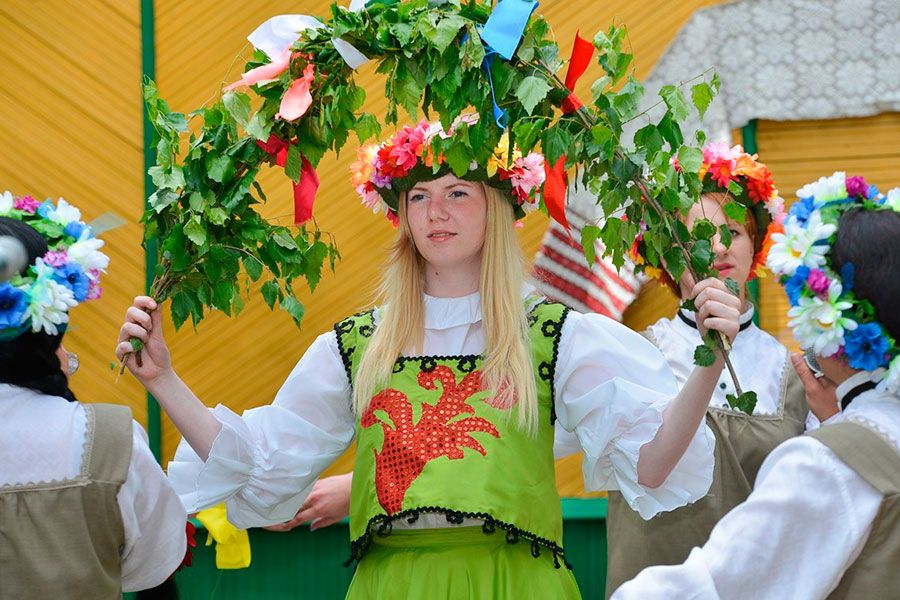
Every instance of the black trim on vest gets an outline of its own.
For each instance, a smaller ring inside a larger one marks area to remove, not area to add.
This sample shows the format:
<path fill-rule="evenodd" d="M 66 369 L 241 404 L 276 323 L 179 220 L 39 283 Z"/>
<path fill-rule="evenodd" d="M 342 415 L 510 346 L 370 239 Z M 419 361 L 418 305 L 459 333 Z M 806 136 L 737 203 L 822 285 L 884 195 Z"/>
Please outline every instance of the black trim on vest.
<path fill-rule="evenodd" d="M 842 410 L 845 410 L 855 398 L 865 392 L 876 388 L 877 384 L 872 381 L 866 381 L 852 388 L 845 394 L 841 400 L 841 406 Z"/>
<path fill-rule="evenodd" d="M 334 328 L 337 343 L 342 362 L 344 366 L 348 381 L 348 385 L 352 388 L 353 385 L 351 364 L 352 366 L 351 356 L 355 350 L 355 346 L 345 346 L 343 336 L 352 332 L 354 328 L 354 324 L 355 320 L 366 316 L 370 317 L 370 323 L 359 326 L 359 333 L 365 337 L 370 337 L 374 331 L 374 308 L 370 310 L 355 314 L 335 324 Z"/>
<path fill-rule="evenodd" d="M 367 524 L 365 533 L 355 540 L 351 541 L 351 555 L 342 565 L 346 567 L 360 561 L 371 544 L 374 533 L 381 537 L 386 537 L 392 533 L 392 522 L 397 519 L 406 518 L 408 523 L 412 524 L 424 513 L 445 514 L 448 523 L 459 525 L 466 519 L 483 519 L 482 530 L 485 534 L 492 534 L 499 528 L 505 531 L 505 541 L 513 545 L 523 539 L 531 542 L 531 553 L 534 558 L 539 558 L 541 546 L 552 552 L 555 568 L 559 569 L 564 565 L 571 570 L 572 566 L 565 558 L 565 553 L 562 547 L 550 540 L 521 529 L 512 524 L 493 518 L 490 514 L 459 511 L 443 507 L 425 506 L 418 508 L 405 510 L 390 516 L 383 514 L 372 517 Z"/>
<path fill-rule="evenodd" d="M 555 389 L 554 385 L 561 333 L 563 325 L 571 309 L 562 305 L 563 309 L 559 320 L 547 319 L 540 324 L 540 332 L 546 338 L 552 338 L 552 351 L 550 363 L 542 362 L 538 365 L 537 376 L 547 382 L 550 392 L 550 425 L 554 425 L 556 420 L 555 397 Z M 529 314 L 529 323 L 532 328 L 537 324 L 538 319 L 536 312 L 540 306 L 552 304 L 550 302 L 542 301 L 533 307 Z"/>

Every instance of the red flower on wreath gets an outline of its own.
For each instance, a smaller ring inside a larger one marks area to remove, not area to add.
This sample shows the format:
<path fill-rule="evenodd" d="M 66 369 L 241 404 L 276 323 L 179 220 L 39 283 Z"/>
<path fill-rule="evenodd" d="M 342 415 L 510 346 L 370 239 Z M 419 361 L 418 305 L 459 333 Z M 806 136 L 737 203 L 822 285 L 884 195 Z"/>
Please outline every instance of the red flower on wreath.
<path fill-rule="evenodd" d="M 422 403 L 422 416 L 414 424 L 412 406 L 406 394 L 394 389 L 385 389 L 375 396 L 361 419 L 361 426 L 368 427 L 380 423 L 384 433 L 384 441 L 380 451 L 375 450 L 375 481 L 378 500 L 388 515 L 399 512 L 407 491 L 429 461 L 445 456 L 452 460 L 464 458 L 463 448 L 468 447 L 486 456 L 486 449 L 470 434 L 477 431 L 499 438 L 500 434 L 494 425 L 484 418 L 473 416 L 458 418 L 462 415 L 474 415 L 474 408 L 467 403 L 468 398 L 482 390 L 481 371 L 475 371 L 467 375 L 457 384 L 453 370 L 441 364 L 431 371 L 421 371 L 417 377 L 420 387 L 434 391 L 439 380 L 442 384 L 442 392 L 437 404 Z M 385 411 L 393 424 L 379 420 L 374 413 L 379 410 Z"/>

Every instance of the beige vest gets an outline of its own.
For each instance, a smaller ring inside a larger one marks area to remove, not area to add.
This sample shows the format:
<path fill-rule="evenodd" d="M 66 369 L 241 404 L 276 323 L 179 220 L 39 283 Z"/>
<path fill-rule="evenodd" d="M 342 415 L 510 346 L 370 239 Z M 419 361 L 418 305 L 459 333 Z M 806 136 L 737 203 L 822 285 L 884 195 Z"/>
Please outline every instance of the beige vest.
<path fill-rule="evenodd" d="M 775 415 L 749 415 L 740 412 L 709 407 L 705 421 L 716 437 L 713 481 L 708 495 L 692 504 L 670 512 L 662 513 L 647 521 L 630 508 L 620 493 L 610 491 L 606 526 L 608 538 L 607 597 L 622 584 L 631 579 L 647 566 L 680 564 L 685 561 L 693 547 L 704 545 L 717 521 L 749 496 L 762 462 L 773 449 L 788 439 L 803 434 L 808 413 L 804 390 L 790 362 L 786 361 L 783 373 L 779 409 Z"/>
<path fill-rule="evenodd" d="M 86 404 L 87 429 L 85 450 L 81 472 L 74 479 L 54 482 L 0 487 L 0 600 L 47 598 L 81 600 L 119 600 L 121 596 L 121 553 L 124 543 L 124 530 L 116 495 L 127 476 L 132 450 L 132 412 L 128 407 L 100 404 Z"/>
<path fill-rule="evenodd" d="M 872 526 L 871 532 L 859 556 L 844 574 L 837 588 L 828 596 L 828 600 L 897 598 L 900 594 L 900 456 L 892 445 L 875 432 L 860 424 L 849 422 L 843 422 L 823 427 L 808 434 L 830 448 L 841 461 L 856 471 L 858 475 L 883 494 L 884 498 Z"/>

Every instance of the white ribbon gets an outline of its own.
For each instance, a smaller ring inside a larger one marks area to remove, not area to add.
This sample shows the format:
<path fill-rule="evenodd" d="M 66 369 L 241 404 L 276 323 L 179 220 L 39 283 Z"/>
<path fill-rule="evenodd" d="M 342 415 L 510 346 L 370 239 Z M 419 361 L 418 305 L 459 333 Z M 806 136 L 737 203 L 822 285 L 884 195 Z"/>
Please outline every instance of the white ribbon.
<path fill-rule="evenodd" d="M 323 23 L 316 18 L 306 15 L 279 15 L 269 19 L 252 32 L 247 38 L 255 48 L 262 51 L 272 59 L 284 52 L 299 38 L 299 32 L 308 29 L 318 29 L 324 27 Z M 355 70 L 370 60 L 351 44 L 340 38 L 336 38 L 331 41 L 337 51 L 351 69 Z M 349 9 L 354 12 L 363 9 L 367 0 L 352 0 Z"/>

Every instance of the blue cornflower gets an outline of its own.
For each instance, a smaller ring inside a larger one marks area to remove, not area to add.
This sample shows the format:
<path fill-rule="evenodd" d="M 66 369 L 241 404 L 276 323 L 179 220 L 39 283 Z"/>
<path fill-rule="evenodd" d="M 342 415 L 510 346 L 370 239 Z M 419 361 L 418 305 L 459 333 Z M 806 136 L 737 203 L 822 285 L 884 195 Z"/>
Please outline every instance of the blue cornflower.
<path fill-rule="evenodd" d="M 806 197 L 794 202 L 789 209 L 788 214 L 795 217 L 801 226 L 805 225 L 808 220 L 811 213 L 816 209 L 817 205 L 814 197 Z"/>
<path fill-rule="evenodd" d="M 8 283 L 0 283 L 0 329 L 15 328 L 20 326 L 28 308 L 28 297 L 26 293 Z"/>
<path fill-rule="evenodd" d="M 57 208 L 52 201 L 48 199 L 41 203 L 36 210 L 37 214 L 45 219 L 49 217 L 50 212 L 55 210 Z"/>
<path fill-rule="evenodd" d="M 890 345 L 880 326 L 876 323 L 865 323 L 858 326 L 855 330 L 846 332 L 844 351 L 848 358 L 850 367 L 867 371 L 871 371 L 888 364 L 887 354 Z"/>
<path fill-rule="evenodd" d="M 76 221 L 71 221 L 65 228 L 64 233 L 78 240 L 86 229 L 89 233 L 89 237 L 93 237 L 90 234 L 90 228 L 84 224 L 80 222 Z"/>
<path fill-rule="evenodd" d="M 71 290 L 77 302 L 83 302 L 87 297 L 90 286 L 90 280 L 81 267 L 81 266 L 75 263 L 67 263 L 61 267 L 55 268 L 53 276 L 53 280 Z"/>
<path fill-rule="evenodd" d="M 798 304 L 800 295 L 805 285 L 810 272 L 808 267 L 801 265 L 796 270 L 794 274 L 785 284 L 785 291 L 792 306 L 797 306 Z"/>

